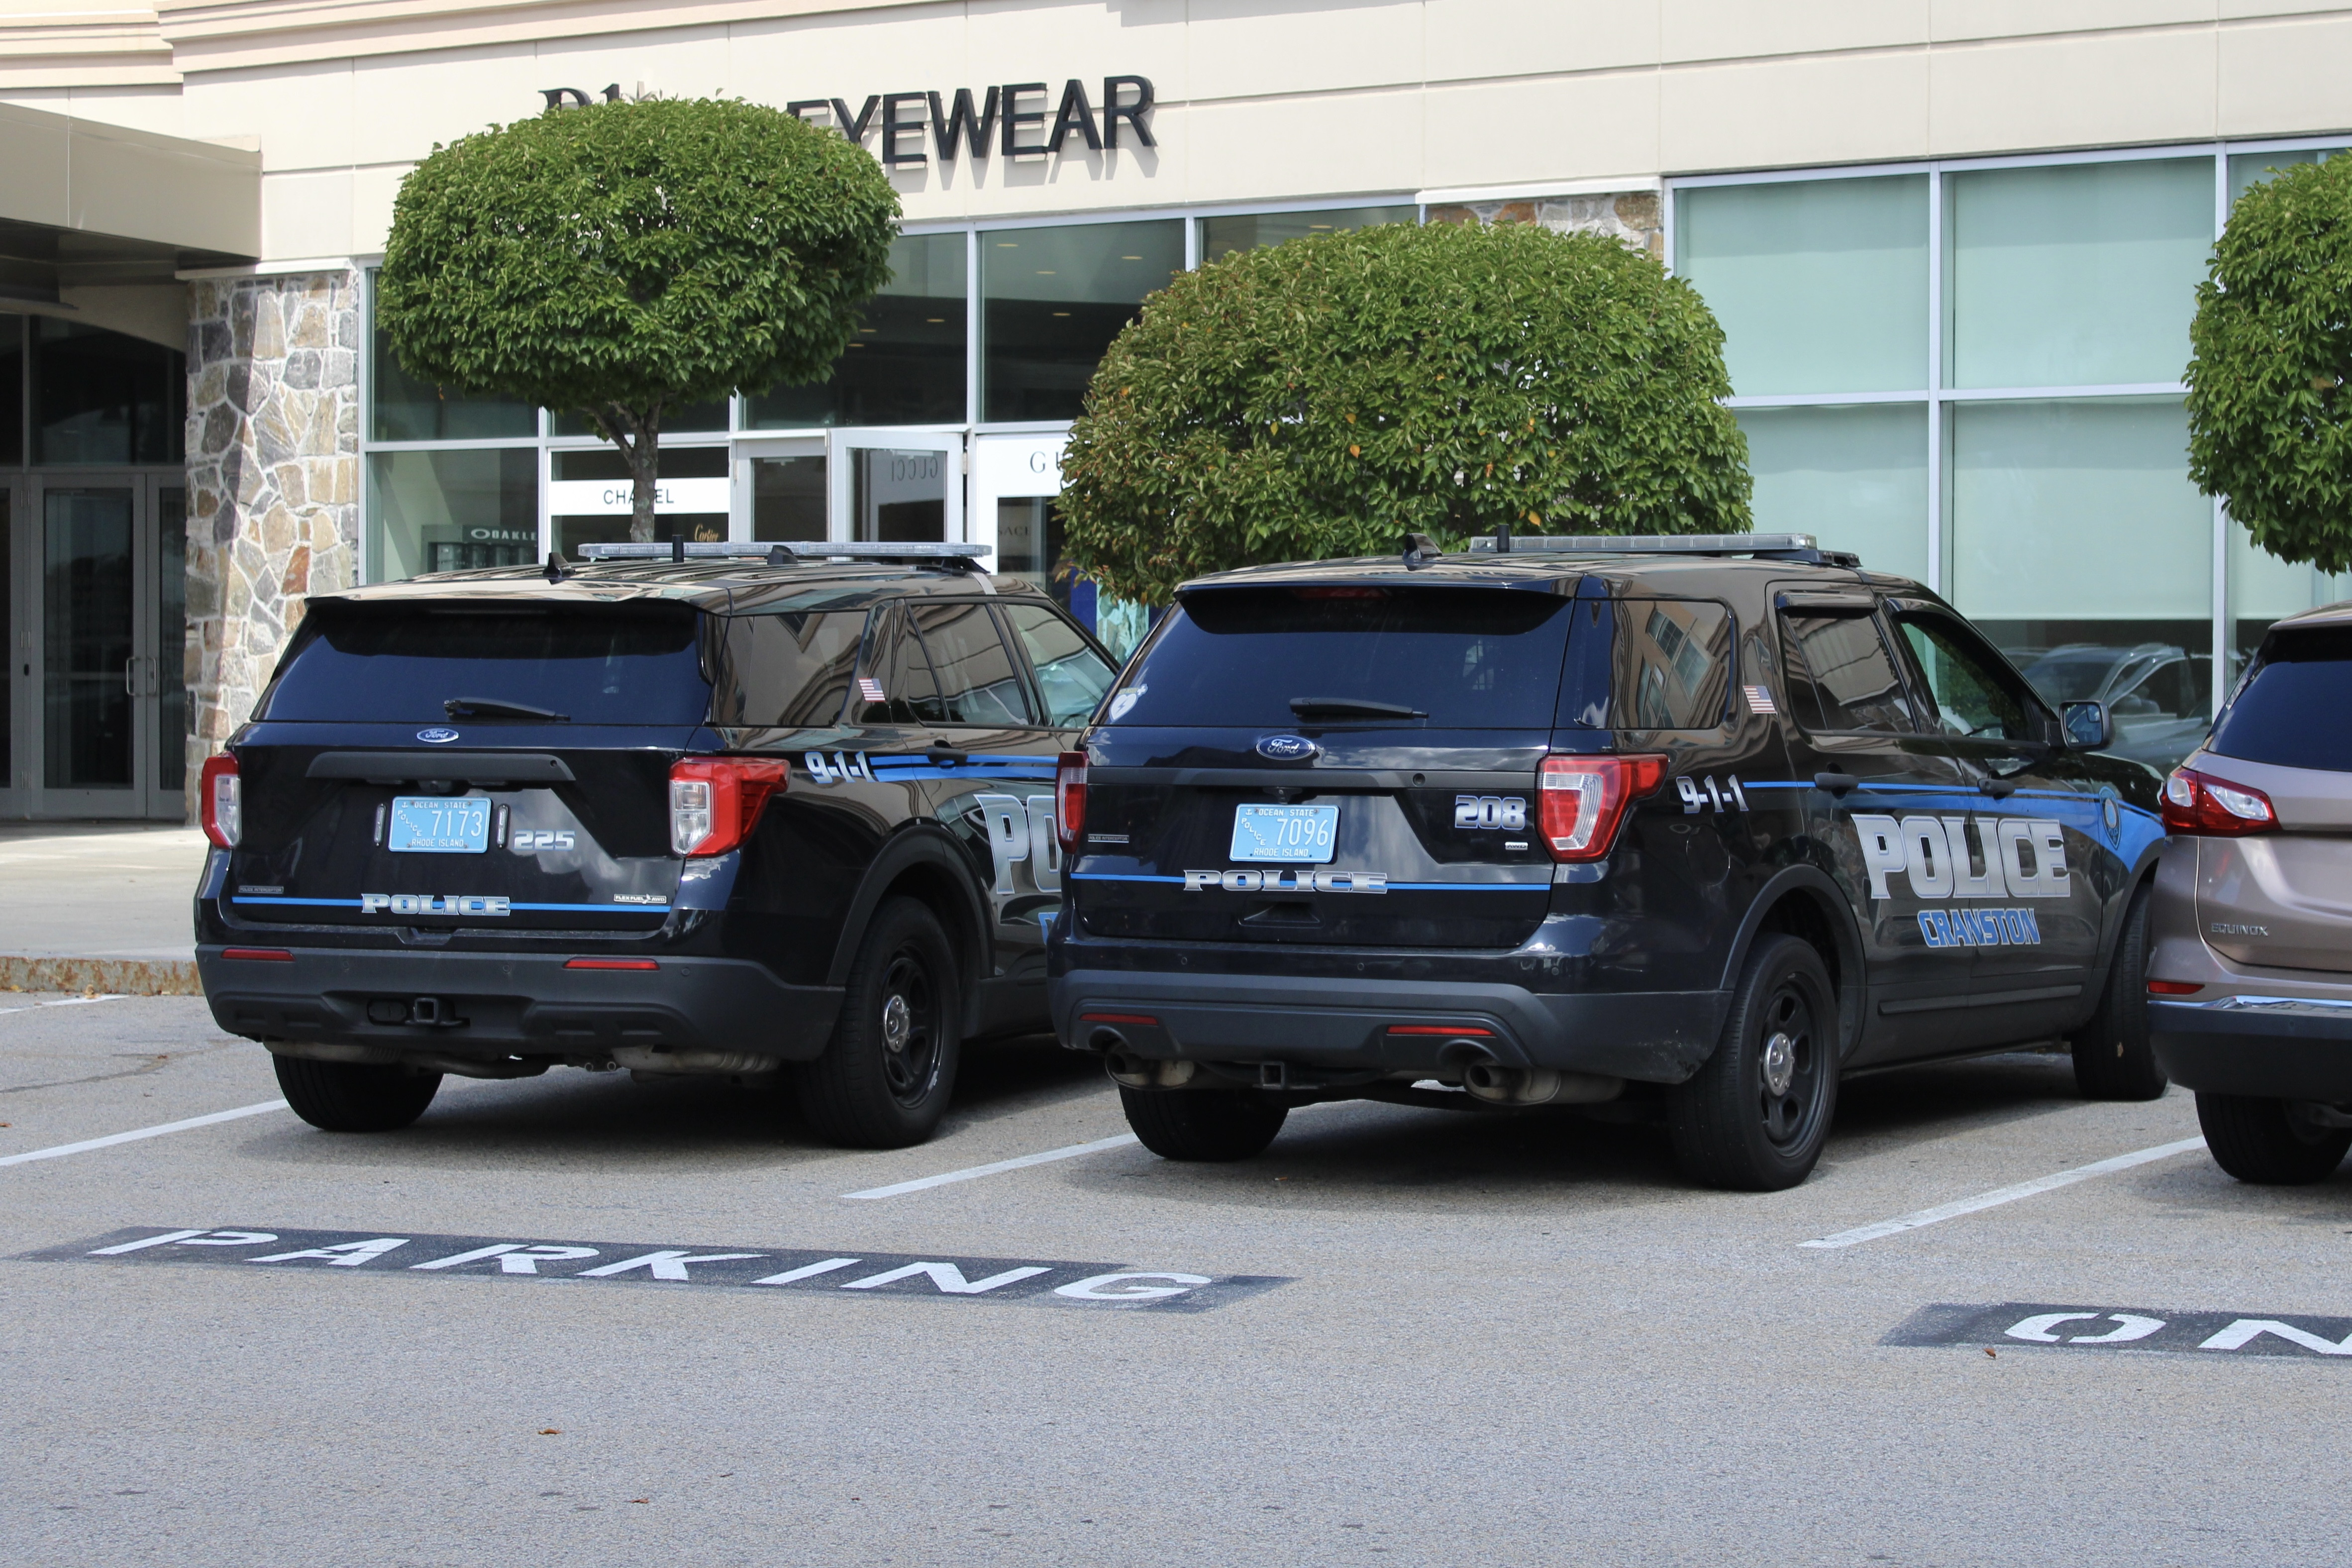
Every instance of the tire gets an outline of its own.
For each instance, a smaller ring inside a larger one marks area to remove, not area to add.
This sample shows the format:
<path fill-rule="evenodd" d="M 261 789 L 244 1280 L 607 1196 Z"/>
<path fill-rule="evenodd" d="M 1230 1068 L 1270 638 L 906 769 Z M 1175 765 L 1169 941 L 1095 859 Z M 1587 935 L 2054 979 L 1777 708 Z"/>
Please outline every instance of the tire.
<path fill-rule="evenodd" d="M 303 1120 L 320 1130 L 341 1132 L 383 1132 L 406 1128 L 416 1121 L 435 1098 L 444 1075 L 396 1066 L 350 1064 L 281 1056 L 273 1057 L 278 1081 L 290 1108 Z"/>
<path fill-rule="evenodd" d="M 2352 1129 L 2325 1128 L 2294 1115 L 2285 1100 L 2200 1092 L 2195 1096 L 2199 1119 L 2211 1155 L 2222 1170 L 2242 1182 L 2259 1184 L 2310 1184 L 2333 1174 L 2352 1145 Z"/>
<path fill-rule="evenodd" d="M 841 1147 L 898 1148 L 923 1142 L 933 1134 L 951 1097 L 960 1053 L 962 994 L 955 952 L 935 915 L 917 900 L 899 898 L 884 902 L 872 920 L 848 976 L 842 1013 L 824 1053 L 800 1074 L 801 1104 L 806 1121 L 820 1138 Z"/>
<path fill-rule="evenodd" d="M 1834 990 L 1819 952 L 1798 938 L 1778 933 L 1759 937 L 1743 970 L 1717 1047 L 1693 1079 L 1667 1091 L 1667 1124 L 1679 1167 L 1695 1183 L 1728 1190 L 1779 1191 L 1801 1184 L 1818 1161 L 1836 1104 L 1838 1016 Z"/>
<path fill-rule="evenodd" d="M 2132 895 L 2099 1005 L 2088 1023 L 2069 1038 L 2079 1092 L 2087 1100 L 2142 1101 L 2161 1098 L 2169 1082 L 2153 1052 L 2146 995 L 2150 889 L 2145 884 Z"/>
<path fill-rule="evenodd" d="M 1286 1119 L 1286 1107 L 1266 1103 L 1248 1090 L 1195 1089 L 1168 1090 L 1137 1089 L 1121 1085 L 1119 1092 L 1129 1124 L 1146 1149 L 1172 1161 L 1222 1163 L 1244 1160 L 1260 1154 L 1275 1139 Z"/>

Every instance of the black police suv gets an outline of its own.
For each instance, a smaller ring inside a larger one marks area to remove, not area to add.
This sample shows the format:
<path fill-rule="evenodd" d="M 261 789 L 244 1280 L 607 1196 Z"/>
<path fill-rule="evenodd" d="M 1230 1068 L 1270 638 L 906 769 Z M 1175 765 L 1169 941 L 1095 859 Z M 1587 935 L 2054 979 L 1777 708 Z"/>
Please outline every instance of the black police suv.
<path fill-rule="evenodd" d="M 1066 904 L 1047 944 L 1054 1018 L 1064 1045 L 1103 1053 L 1139 1140 L 1171 1159 L 1238 1159 L 1264 1149 L 1294 1105 L 1348 1096 L 1428 1105 L 1582 1105 L 1616 1119 L 1663 1117 L 1686 1174 L 1706 1184 L 1766 1191 L 1801 1182 L 1821 1151 L 1842 1074 L 2067 1037 L 2086 1093 L 2131 1099 L 2162 1093 L 2145 1027 L 2146 889 L 2162 836 L 2153 772 L 2104 754 L 2111 721 L 2096 702 L 2053 712 L 1999 652 L 1937 595 L 1795 535 L 1703 538 L 1477 541 L 1489 549 L 1442 555 L 1415 539 L 1402 556 L 1249 569 L 1193 581 L 1133 659 L 1060 773 Z"/>
<path fill-rule="evenodd" d="M 195 904 L 198 971 L 217 1023 L 268 1046 L 292 1108 L 320 1128 L 367 1131 L 406 1126 L 428 1105 L 443 1074 L 523 1078 L 557 1065 L 764 1080 L 791 1067 L 813 1127 L 840 1143 L 898 1147 L 929 1136 L 950 1095 L 961 1040 L 1045 1025 L 1044 928 L 1060 903 L 1051 789 L 1056 763 L 1113 679 L 1113 662 L 1052 599 L 1019 580 L 982 574 L 967 546 L 814 544 L 735 560 L 749 546 L 589 546 L 589 564 L 459 572 L 314 597 L 253 718 L 202 773 L 202 824 L 213 843 Z"/>

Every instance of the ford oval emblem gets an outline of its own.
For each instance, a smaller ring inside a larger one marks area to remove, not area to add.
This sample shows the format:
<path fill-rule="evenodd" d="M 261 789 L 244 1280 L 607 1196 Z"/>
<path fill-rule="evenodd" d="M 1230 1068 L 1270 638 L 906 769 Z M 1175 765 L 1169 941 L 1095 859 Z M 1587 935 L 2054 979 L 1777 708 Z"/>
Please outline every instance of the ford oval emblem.
<path fill-rule="evenodd" d="M 1319 754 L 1320 747 L 1299 735 L 1279 734 L 1261 738 L 1254 747 L 1258 754 L 1269 760 L 1286 762 L 1303 761 Z"/>
<path fill-rule="evenodd" d="M 436 727 L 423 730 L 417 732 L 416 739 L 430 744 L 448 743 L 459 740 L 459 732 L 453 729 Z"/>

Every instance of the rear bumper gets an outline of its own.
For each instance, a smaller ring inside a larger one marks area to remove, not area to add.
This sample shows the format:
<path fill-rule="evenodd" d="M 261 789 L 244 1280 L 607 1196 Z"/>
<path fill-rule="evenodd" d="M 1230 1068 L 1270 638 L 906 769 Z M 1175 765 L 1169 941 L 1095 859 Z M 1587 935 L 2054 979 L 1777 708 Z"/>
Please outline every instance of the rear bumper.
<path fill-rule="evenodd" d="M 2150 1039 L 2158 1062 L 2173 1080 L 2194 1091 L 2352 1104 L 2352 1001 L 2237 994 L 2209 1001 L 2149 999 Z"/>
<path fill-rule="evenodd" d="M 1442 983 L 1286 976 L 1201 974 L 1076 969 L 1055 977 L 1050 987 L 1050 1011 L 1064 1046 L 1094 1049 L 1114 1033 L 1127 1048 L 1147 1058 L 1249 1063 L 1284 1062 L 1313 1074 L 1362 1075 L 1437 1068 L 1451 1032 L 1397 1034 L 1395 1026 L 1474 1026 L 1488 1032 L 1476 1039 L 1501 1063 L 1672 1084 L 1688 1079 L 1715 1049 L 1729 999 L 1717 992 L 1542 994 L 1507 984 Z M 1153 1020 L 1150 1025 L 1090 1023 L 1088 1014 L 1114 1014 Z"/>
<path fill-rule="evenodd" d="M 227 960 L 222 944 L 196 948 L 198 972 L 215 1022 L 231 1035 L 297 1044 L 358 1045 L 459 1058 L 535 1057 L 566 1061 L 604 1059 L 616 1047 L 652 1047 L 742 1053 L 790 1062 L 814 1059 L 828 1040 L 842 1002 L 839 988 L 785 984 L 760 963 L 732 959 L 662 957 L 653 971 L 566 969 L 569 954 L 443 953 L 373 950 L 292 948 L 292 961 Z M 433 997 L 446 1021 L 433 1025 L 372 1022 L 369 1007 Z"/>

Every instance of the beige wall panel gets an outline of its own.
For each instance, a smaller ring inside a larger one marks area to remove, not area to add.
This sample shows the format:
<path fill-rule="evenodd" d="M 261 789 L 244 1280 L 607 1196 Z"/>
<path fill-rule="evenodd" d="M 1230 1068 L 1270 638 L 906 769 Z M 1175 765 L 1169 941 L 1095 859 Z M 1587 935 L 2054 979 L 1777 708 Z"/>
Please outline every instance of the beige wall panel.
<path fill-rule="evenodd" d="M 537 46 L 529 100 L 509 90 L 507 95 L 524 107 L 506 113 L 508 120 L 541 110 L 544 101 L 537 89 L 560 86 L 576 87 L 596 98 L 607 84 L 617 84 L 624 94 L 635 94 L 641 82 L 645 90 L 675 97 L 708 97 L 743 89 L 730 79 L 729 42 L 724 27 L 625 34 L 583 39 L 552 39 Z"/>
<path fill-rule="evenodd" d="M 379 256 L 383 249 L 391 224 L 394 198 L 402 180 L 413 164 L 383 165 L 362 166 L 351 171 L 351 254 L 356 257 Z"/>
<path fill-rule="evenodd" d="M 188 134 L 198 137 L 258 137 L 266 169 L 315 169 L 347 165 L 354 157 L 354 101 L 352 64 L 347 60 L 331 60 L 257 70 L 210 73 L 196 79 L 184 92 Z"/>
<path fill-rule="evenodd" d="M 922 6 L 884 15 L 740 25 L 730 30 L 727 90 L 780 109 L 794 100 L 843 98 L 856 113 L 868 95 L 895 91 L 938 90 L 950 97 L 956 87 L 986 85 L 972 78 L 966 46 L 968 27 L 958 7 Z"/>
<path fill-rule="evenodd" d="M 181 89 L 176 86 L 158 87 L 76 85 L 69 87 L 0 89 L 0 102 L 15 103 L 56 114 L 169 136 L 186 137 Z"/>
<path fill-rule="evenodd" d="M 266 174 L 262 182 L 263 260 L 278 260 L 345 256 L 353 250 L 352 180 L 349 170 L 320 173 Z"/>
<path fill-rule="evenodd" d="M 2210 28 L 2061 38 L 1937 50 L 1932 58 L 1931 144 L 1936 154 L 1949 155 L 2204 138 L 2215 134 L 2216 35 Z"/>
<path fill-rule="evenodd" d="M 2224 29 L 2220 36 L 2220 133 L 2226 136 L 2293 135 L 2352 128 L 2352 20 L 2337 17 Z"/>
<path fill-rule="evenodd" d="M 1656 63 L 1662 0 L 1425 0 L 1425 76 L 1433 82 L 1558 72 L 1591 71 Z"/>
<path fill-rule="evenodd" d="M 1937 41 L 1989 39 L 2032 35 L 2210 23 L 2215 19 L 2217 0 L 1933 0 L 1932 37 Z"/>
<path fill-rule="evenodd" d="M 257 254 L 257 194 L 253 154 L 164 142 L 139 132 L 77 123 L 72 135 L 72 226 L 95 232 L 243 255 Z"/>
<path fill-rule="evenodd" d="M 1803 4 L 1759 3 L 1756 0 L 1663 0 L 1660 36 L 1660 56 L 1666 62 L 1752 58 L 1756 57 L 1902 46 L 1925 43 L 1928 35 L 1927 0 L 1804 0 Z"/>
<path fill-rule="evenodd" d="M 5 144 L 8 155 L 0 158 L 0 218 L 62 226 L 69 221 L 68 124 L 46 113 L 12 113 L 0 107 L 0 144 Z"/>
<path fill-rule="evenodd" d="M 537 113 L 544 104 L 536 89 L 547 69 L 528 47 L 501 47 L 492 49 L 453 51 L 383 59 L 362 58 L 352 62 L 352 92 L 353 132 L 351 162 L 362 164 L 421 161 L 435 144 Z"/>
<path fill-rule="evenodd" d="M 1412 192 L 1423 186 L 1423 100 L 1418 90 L 1398 90 L 1323 96 L 1307 103 L 1248 100 L 1189 106 L 1182 121 L 1183 152 L 1192 177 L 1179 199 L 1207 203 Z"/>
<path fill-rule="evenodd" d="M 1659 167 L 1659 75 L 1644 69 L 1521 81 L 1431 88 L 1424 98 L 1426 158 L 1422 185 L 1404 183 L 1397 188 L 1455 187 L 1575 180 L 1618 174 L 1654 174 Z"/>
<path fill-rule="evenodd" d="M 1927 144 L 1927 63 L 1923 50 L 1669 68 L 1661 79 L 1659 120 L 1662 169 L 1680 173 L 1902 159 L 1920 156 Z"/>
<path fill-rule="evenodd" d="M 983 89 L 987 83 L 1049 79 L 1058 93 L 1062 82 L 1071 77 L 1087 78 L 1089 95 L 1098 94 L 1101 76 L 1137 73 L 1150 79 L 1160 100 L 1181 100 L 1193 91 L 1187 58 L 1186 0 L 1125 0 L 1117 5 L 1091 0 L 1041 6 L 1035 0 L 977 0 L 967 7 L 965 79 L 948 85 Z"/>
<path fill-rule="evenodd" d="M 1382 87 L 1422 79 L 1423 17 L 1418 0 L 1286 0 L 1277 6 L 1262 0 L 1192 0 L 1186 42 L 1192 98 L 1202 100 Z"/>
<path fill-rule="evenodd" d="M 187 284 L 172 284 L 59 289 L 59 303 L 72 309 L 68 318 L 80 323 L 119 331 L 184 353 L 189 345 Z"/>
<path fill-rule="evenodd" d="M 2346 9 L 2343 0 L 2219 0 L 2219 14 L 2224 20 L 2321 12 L 2339 12 Z"/>

